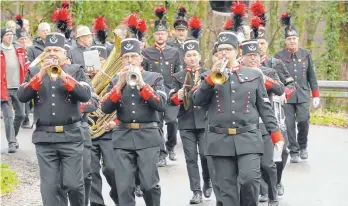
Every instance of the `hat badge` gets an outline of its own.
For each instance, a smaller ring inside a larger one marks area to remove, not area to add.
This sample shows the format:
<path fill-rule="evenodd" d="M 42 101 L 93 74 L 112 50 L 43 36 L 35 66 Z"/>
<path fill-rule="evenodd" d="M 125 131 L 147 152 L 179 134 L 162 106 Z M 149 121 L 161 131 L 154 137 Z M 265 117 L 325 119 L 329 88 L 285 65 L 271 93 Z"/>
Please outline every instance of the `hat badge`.
<path fill-rule="evenodd" d="M 196 46 L 191 43 L 187 45 L 187 49 L 190 50 L 194 49 L 195 47 Z"/>
<path fill-rule="evenodd" d="M 26 36 L 26 32 L 25 31 L 21 31 L 23 32 L 20 32 L 20 35 L 23 36 L 21 37 Z"/>
<path fill-rule="evenodd" d="M 249 48 L 248 49 L 251 51 L 256 51 L 257 47 L 255 45 L 251 45 L 247 47 Z"/>
<path fill-rule="evenodd" d="M 55 44 L 58 42 L 58 38 L 54 35 L 51 37 L 50 38 L 50 43 Z"/>
<path fill-rule="evenodd" d="M 134 45 L 130 43 L 127 43 L 124 47 L 124 49 L 128 50 L 128 51 L 134 48 Z"/>
<path fill-rule="evenodd" d="M 222 42 L 224 42 L 228 41 L 228 37 L 226 36 L 222 36 L 218 39 Z"/>
<path fill-rule="evenodd" d="M 296 31 L 292 29 L 290 30 L 289 28 L 288 35 L 296 35 Z"/>

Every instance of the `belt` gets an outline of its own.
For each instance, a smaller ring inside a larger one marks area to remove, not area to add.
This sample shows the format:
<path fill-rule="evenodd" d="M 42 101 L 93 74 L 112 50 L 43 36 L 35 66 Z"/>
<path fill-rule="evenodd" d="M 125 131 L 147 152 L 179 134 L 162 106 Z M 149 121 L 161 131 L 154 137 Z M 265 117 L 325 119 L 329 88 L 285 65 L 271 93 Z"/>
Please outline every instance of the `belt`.
<path fill-rule="evenodd" d="M 74 128 L 76 128 L 80 126 L 81 126 L 81 122 L 79 121 L 77 122 L 76 122 L 72 124 L 65 125 L 59 126 L 37 126 L 36 129 L 38 131 L 45 131 L 55 133 L 61 133 L 65 131 L 70 130 Z"/>
<path fill-rule="evenodd" d="M 131 129 L 135 129 L 148 128 L 157 128 L 158 126 L 157 122 L 145 123 L 128 123 L 120 122 L 119 124 L 119 128 L 120 127 Z"/>
<path fill-rule="evenodd" d="M 238 128 L 224 128 L 209 126 L 209 131 L 212 132 L 222 134 L 226 134 L 233 135 L 237 134 L 246 133 L 246 132 L 254 130 L 259 128 L 258 125 L 259 124 L 255 124 L 244 127 Z"/>

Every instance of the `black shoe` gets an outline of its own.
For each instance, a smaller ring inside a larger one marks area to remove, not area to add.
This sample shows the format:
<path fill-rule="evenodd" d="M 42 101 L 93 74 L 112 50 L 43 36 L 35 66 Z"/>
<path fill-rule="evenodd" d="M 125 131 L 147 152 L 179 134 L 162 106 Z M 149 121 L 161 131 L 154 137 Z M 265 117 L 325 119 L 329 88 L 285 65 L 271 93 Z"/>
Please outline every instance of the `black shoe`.
<path fill-rule="evenodd" d="M 10 145 L 9 143 L 8 153 L 16 153 L 16 148 L 15 143 L 11 143 Z"/>
<path fill-rule="evenodd" d="M 198 204 L 202 203 L 202 196 L 201 191 L 196 191 L 198 192 L 194 192 L 194 194 L 191 200 L 190 199 L 190 204 Z"/>
<path fill-rule="evenodd" d="M 279 202 L 278 201 L 274 201 L 270 200 L 268 204 L 268 206 L 279 206 Z"/>
<path fill-rule="evenodd" d="M 30 129 L 31 128 L 31 124 L 29 120 L 26 120 L 25 122 L 24 120 L 21 126 L 23 128 Z"/>
<path fill-rule="evenodd" d="M 278 196 L 282 196 L 284 193 L 284 185 L 283 187 L 282 183 L 278 183 L 280 184 L 277 184 L 277 188 Z"/>
<path fill-rule="evenodd" d="M 137 197 L 143 197 L 143 193 L 140 187 L 140 185 L 138 185 L 137 187 L 136 185 L 135 194 Z"/>
<path fill-rule="evenodd" d="M 302 160 L 307 159 L 308 159 L 308 153 L 307 149 L 301 149 L 300 152 L 300 157 Z"/>
<path fill-rule="evenodd" d="M 203 187 L 203 193 L 204 197 L 209 198 L 211 196 L 212 192 L 212 185 L 211 181 L 206 181 L 208 182 L 204 182 Z"/>
<path fill-rule="evenodd" d="M 168 150 L 169 159 L 172 161 L 176 161 L 177 160 L 176 153 L 175 154 L 174 150 Z"/>
<path fill-rule="evenodd" d="M 157 161 L 157 166 L 160 167 L 165 167 L 167 165 L 166 158 L 164 157 L 160 157 L 158 163 Z"/>
<path fill-rule="evenodd" d="M 259 198 L 259 202 L 267 202 L 268 200 L 268 195 L 267 194 L 265 195 L 260 195 Z"/>
<path fill-rule="evenodd" d="M 290 163 L 299 163 L 300 159 L 299 160 L 299 155 L 298 154 L 295 154 L 291 155 Z"/>

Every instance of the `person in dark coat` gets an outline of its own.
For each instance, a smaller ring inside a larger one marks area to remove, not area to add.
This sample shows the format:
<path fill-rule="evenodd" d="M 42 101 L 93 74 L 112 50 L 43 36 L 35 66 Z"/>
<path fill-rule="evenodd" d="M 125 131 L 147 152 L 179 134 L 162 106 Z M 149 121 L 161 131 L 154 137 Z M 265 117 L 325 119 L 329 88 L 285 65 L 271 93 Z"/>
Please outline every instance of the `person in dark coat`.
<path fill-rule="evenodd" d="M 164 79 L 165 91 L 168 97 L 170 91 L 173 79 L 172 75 L 178 72 L 182 69 L 180 55 L 178 49 L 167 45 L 166 42 L 168 35 L 167 26 L 166 21 L 162 19 L 165 13 L 165 7 L 160 7 L 155 10 L 155 13 L 160 19 L 155 21 L 155 30 L 154 35 L 155 41 L 155 45 L 150 47 L 145 48 L 142 53 L 144 57 L 143 68 L 147 71 L 156 72 L 161 73 Z M 165 112 L 160 115 L 161 120 L 160 125 L 163 134 L 163 125 L 166 121 L 167 129 L 167 140 L 165 144 L 166 148 L 166 151 L 163 144 L 161 147 L 161 150 L 158 165 L 161 167 L 166 166 L 166 157 L 169 152 L 169 159 L 175 162 L 176 158 L 176 154 L 174 148 L 177 143 L 177 115 L 179 110 L 179 106 L 168 105 Z"/>
<path fill-rule="evenodd" d="M 86 80 L 87 78 L 81 65 L 72 64 L 74 65 L 64 64 L 66 58 L 64 48 L 65 38 L 63 34 L 59 33 L 52 33 L 47 35 L 45 43 L 45 47 L 43 59 L 44 63 L 38 66 L 33 67 L 28 70 L 24 83 L 19 87 L 18 94 L 19 100 L 24 103 L 29 101 L 34 100 L 34 122 L 36 125 L 33 135 L 33 142 L 35 146 L 40 171 L 41 193 L 44 206 L 49 206 L 62 205 L 59 192 L 61 186 L 65 187 L 71 206 L 80 206 L 85 205 L 85 192 L 83 176 L 83 161 L 84 139 L 82 125 L 82 115 L 80 109 L 81 102 L 86 102 L 90 100 L 91 96 L 91 89 Z M 62 68 L 56 77 L 50 68 L 53 66 Z"/>
<path fill-rule="evenodd" d="M 318 108 L 320 103 L 319 93 L 319 89 L 314 66 L 311 53 L 307 50 L 299 47 L 299 37 L 296 28 L 290 24 L 291 16 L 287 13 L 281 16 L 282 22 L 285 26 L 285 48 L 282 50 L 276 53 L 274 57 L 281 60 L 285 65 L 294 81 L 296 86 L 296 90 L 291 97 L 283 107 L 286 115 L 286 125 L 289 142 L 290 158 L 290 163 L 298 163 L 300 159 L 308 159 L 308 153 L 307 149 L 309 126 L 310 110 L 309 106 L 310 98 L 310 90 L 312 95 L 312 103 L 314 108 Z M 297 123 L 298 134 L 296 136 L 296 121 Z"/>

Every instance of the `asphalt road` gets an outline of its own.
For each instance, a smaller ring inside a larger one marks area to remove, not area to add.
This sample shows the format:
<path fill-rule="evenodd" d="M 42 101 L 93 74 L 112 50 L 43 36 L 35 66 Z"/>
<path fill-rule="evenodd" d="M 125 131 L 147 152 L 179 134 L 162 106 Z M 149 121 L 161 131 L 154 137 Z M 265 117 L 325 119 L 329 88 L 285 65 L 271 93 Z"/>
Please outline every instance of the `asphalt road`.
<path fill-rule="evenodd" d="M 347 188 L 348 182 L 348 160 L 348 129 L 333 128 L 320 126 L 311 126 L 309 136 L 309 157 L 308 161 L 303 161 L 297 164 L 288 164 L 284 172 L 283 183 L 285 187 L 285 192 L 284 196 L 280 197 L 280 206 L 348 206 L 348 192 Z M 160 173 L 162 192 L 161 205 L 166 206 L 186 206 L 192 196 L 192 192 L 190 190 L 186 167 L 181 141 L 179 143 L 176 148 L 178 157 L 178 161 L 174 162 L 168 161 L 168 166 L 165 168 L 160 168 Z M 20 149 L 15 155 L 19 158 L 25 158 L 36 159 L 34 146 L 31 142 L 32 129 L 21 129 L 19 136 Z M 1 121 L 1 153 L 7 152 L 7 143 L 5 135 L 3 121 Z M 113 204 L 108 194 L 109 188 L 104 178 L 103 193 L 107 206 L 112 206 Z M 213 195 L 210 199 L 204 199 L 202 206 L 215 206 L 215 199 Z M 141 198 L 137 198 L 137 206 L 146 206 Z M 266 204 L 260 204 L 260 206 L 266 206 Z"/>

